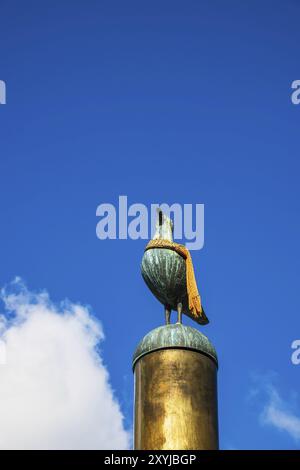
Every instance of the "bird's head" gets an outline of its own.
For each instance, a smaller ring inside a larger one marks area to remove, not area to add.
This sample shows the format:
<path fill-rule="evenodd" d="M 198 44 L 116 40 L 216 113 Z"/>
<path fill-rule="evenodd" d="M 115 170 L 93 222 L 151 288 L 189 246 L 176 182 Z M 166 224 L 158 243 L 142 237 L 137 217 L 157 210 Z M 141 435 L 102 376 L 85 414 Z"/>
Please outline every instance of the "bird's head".
<path fill-rule="evenodd" d="M 173 241 L 173 221 L 158 208 L 157 211 L 156 230 L 153 239 L 163 239 L 171 241 Z"/>

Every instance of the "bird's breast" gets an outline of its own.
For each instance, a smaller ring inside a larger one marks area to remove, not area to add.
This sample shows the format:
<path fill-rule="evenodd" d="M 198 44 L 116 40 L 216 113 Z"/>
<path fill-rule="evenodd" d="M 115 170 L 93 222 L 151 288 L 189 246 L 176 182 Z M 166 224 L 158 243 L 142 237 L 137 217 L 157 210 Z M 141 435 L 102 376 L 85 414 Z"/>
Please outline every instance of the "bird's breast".
<path fill-rule="evenodd" d="M 142 275 L 151 292 L 155 295 L 157 299 L 165 305 L 168 304 L 174 309 L 176 309 L 177 303 L 179 301 L 186 295 L 186 264 L 184 259 L 179 254 L 172 250 L 163 248 L 153 248 L 145 251 L 141 265 Z"/>

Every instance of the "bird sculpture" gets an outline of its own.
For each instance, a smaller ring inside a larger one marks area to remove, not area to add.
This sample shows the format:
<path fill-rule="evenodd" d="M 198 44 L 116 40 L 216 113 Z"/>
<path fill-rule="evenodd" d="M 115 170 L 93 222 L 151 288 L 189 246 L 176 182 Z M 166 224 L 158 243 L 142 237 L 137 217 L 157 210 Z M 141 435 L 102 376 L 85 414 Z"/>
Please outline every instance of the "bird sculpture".
<path fill-rule="evenodd" d="M 141 270 L 143 278 L 153 295 L 164 305 L 165 311 L 165 318 L 166 324 L 170 324 L 171 310 L 177 311 L 177 323 L 182 323 L 182 313 L 191 318 L 199 324 L 204 325 L 209 322 L 203 309 L 194 274 L 193 266 L 190 254 L 186 247 L 173 242 L 173 224 L 170 218 L 165 215 L 159 208 L 156 226 L 156 230 L 153 238 L 146 247 L 141 264 Z"/>

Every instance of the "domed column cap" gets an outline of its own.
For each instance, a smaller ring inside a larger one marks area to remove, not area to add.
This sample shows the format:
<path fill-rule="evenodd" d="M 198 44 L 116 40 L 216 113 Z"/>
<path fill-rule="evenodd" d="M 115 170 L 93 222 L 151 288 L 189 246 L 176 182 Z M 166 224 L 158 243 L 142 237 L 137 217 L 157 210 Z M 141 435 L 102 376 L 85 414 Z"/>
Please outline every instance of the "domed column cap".
<path fill-rule="evenodd" d="M 157 350 L 168 349 L 174 348 L 191 350 L 199 352 L 211 358 L 218 367 L 218 362 L 216 350 L 207 337 L 202 333 L 194 328 L 181 324 L 177 323 L 168 325 L 161 326 L 149 332 L 140 342 L 133 356 L 133 369 L 139 359 L 140 359 L 145 355 Z"/>

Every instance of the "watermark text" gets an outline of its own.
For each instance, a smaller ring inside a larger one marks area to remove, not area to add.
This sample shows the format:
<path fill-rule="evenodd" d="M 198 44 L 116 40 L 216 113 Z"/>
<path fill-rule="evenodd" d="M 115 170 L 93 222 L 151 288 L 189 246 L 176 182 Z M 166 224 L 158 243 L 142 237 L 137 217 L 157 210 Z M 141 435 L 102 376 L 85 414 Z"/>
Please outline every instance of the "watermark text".
<path fill-rule="evenodd" d="M 6 343 L 2 340 L 0 340 L 0 366 L 2 365 L 6 365 L 7 361 L 6 350 Z"/>
<path fill-rule="evenodd" d="M 152 238 L 155 233 L 158 209 L 160 210 L 173 221 L 173 238 L 176 240 L 185 240 L 186 247 L 190 250 L 199 250 L 203 248 L 204 244 L 204 204 L 185 204 L 173 203 L 171 206 L 165 203 L 159 204 L 151 204 L 149 208 L 144 204 L 140 203 L 128 204 L 127 196 L 119 196 L 118 207 L 110 203 L 105 203 L 101 204 L 97 207 L 96 214 L 100 219 L 96 227 L 96 235 L 100 240 L 111 239 L 127 239 L 129 238 L 133 240 L 142 239 L 146 240 Z"/>
<path fill-rule="evenodd" d="M 2 80 L 0 80 L 0 106 L 2 103 L 2 105 L 6 104 L 6 83 Z"/>
<path fill-rule="evenodd" d="M 292 94 L 291 95 L 291 100 L 294 105 L 299 105 L 300 103 L 300 80 L 294 80 L 292 83 L 291 88 L 294 90 Z"/>
<path fill-rule="evenodd" d="M 291 356 L 291 360 L 294 365 L 300 365 L 300 339 L 298 340 L 294 340 L 291 345 L 291 348 L 294 350 Z"/>

